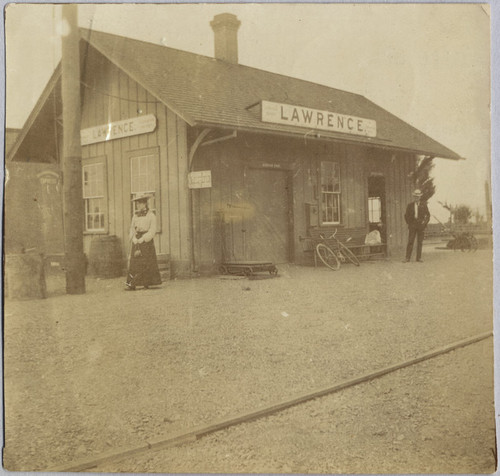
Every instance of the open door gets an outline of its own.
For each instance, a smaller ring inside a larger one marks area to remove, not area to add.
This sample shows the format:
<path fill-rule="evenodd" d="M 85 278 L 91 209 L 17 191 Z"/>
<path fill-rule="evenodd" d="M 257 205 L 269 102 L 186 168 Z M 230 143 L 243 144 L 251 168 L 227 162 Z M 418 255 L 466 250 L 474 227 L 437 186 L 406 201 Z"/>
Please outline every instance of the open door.
<path fill-rule="evenodd" d="M 385 177 L 378 175 L 373 175 L 368 178 L 368 208 L 369 230 L 370 231 L 377 229 L 381 233 L 382 242 L 386 242 L 386 200 L 385 181 Z"/>

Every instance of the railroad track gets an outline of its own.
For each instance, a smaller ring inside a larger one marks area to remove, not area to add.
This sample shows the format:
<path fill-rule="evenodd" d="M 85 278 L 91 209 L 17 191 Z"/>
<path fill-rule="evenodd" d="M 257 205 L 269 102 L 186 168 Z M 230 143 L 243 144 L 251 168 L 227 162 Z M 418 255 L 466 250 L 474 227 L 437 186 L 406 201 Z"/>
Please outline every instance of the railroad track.
<path fill-rule="evenodd" d="M 494 336 L 492 331 L 455 342 L 421 355 L 415 358 L 392 365 L 330 386 L 312 391 L 247 413 L 237 415 L 186 431 L 173 434 L 149 441 L 135 447 L 119 448 L 95 457 L 83 459 L 55 466 L 46 470 L 52 472 L 78 472 L 95 468 L 104 463 L 108 463 L 148 452 L 176 446 L 195 441 L 209 434 L 226 429 L 232 426 L 251 421 L 274 414 L 289 408 L 357 385 L 366 382 L 379 378 L 395 371 L 409 367 L 452 351 L 481 341 Z"/>

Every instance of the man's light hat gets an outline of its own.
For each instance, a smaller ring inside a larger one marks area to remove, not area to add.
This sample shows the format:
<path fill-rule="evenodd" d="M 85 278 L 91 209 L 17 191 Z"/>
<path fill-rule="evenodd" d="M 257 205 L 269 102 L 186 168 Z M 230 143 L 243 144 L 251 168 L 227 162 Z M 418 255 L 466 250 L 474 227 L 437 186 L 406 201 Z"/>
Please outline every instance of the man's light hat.
<path fill-rule="evenodd" d="M 418 197 L 422 197 L 423 194 L 421 190 L 419 189 L 415 189 L 413 193 L 413 196 Z"/>

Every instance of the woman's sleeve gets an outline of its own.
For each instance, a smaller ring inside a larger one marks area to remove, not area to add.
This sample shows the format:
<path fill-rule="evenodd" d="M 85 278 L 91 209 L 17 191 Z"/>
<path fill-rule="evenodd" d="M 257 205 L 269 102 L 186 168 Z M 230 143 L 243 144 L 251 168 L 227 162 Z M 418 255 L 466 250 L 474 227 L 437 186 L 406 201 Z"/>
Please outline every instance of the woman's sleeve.
<path fill-rule="evenodd" d="M 147 242 L 151 241 L 154 237 L 156 233 L 156 218 L 155 213 L 151 212 L 147 215 L 149 215 L 149 228 L 148 230 L 143 236 L 144 241 Z"/>

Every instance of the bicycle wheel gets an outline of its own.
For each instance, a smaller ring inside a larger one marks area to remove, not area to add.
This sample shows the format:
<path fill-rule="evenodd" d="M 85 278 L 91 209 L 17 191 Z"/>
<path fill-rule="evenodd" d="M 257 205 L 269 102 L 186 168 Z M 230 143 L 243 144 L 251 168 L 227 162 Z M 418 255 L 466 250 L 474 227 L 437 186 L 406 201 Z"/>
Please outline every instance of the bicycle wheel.
<path fill-rule="evenodd" d="M 471 246 L 471 251 L 475 251 L 474 252 L 478 249 L 478 242 L 476 237 L 475 236 L 471 235 L 469 239 Z"/>
<path fill-rule="evenodd" d="M 460 235 L 456 237 L 454 244 L 454 250 L 460 250 L 463 252 L 467 251 L 465 250 L 470 250 L 470 243 L 468 239 L 462 235 Z"/>
<path fill-rule="evenodd" d="M 329 268 L 335 271 L 340 268 L 340 263 L 337 257 L 333 251 L 329 247 L 322 243 L 319 243 L 316 247 L 316 252 L 321 261 Z"/>
<path fill-rule="evenodd" d="M 468 234 L 465 238 L 466 244 L 465 251 L 470 252 L 472 251 L 472 241 L 470 236 Z"/>
<path fill-rule="evenodd" d="M 360 266 L 360 263 L 358 259 L 354 253 L 346 246 L 342 243 L 338 242 L 340 253 L 349 261 L 356 266 Z"/>

